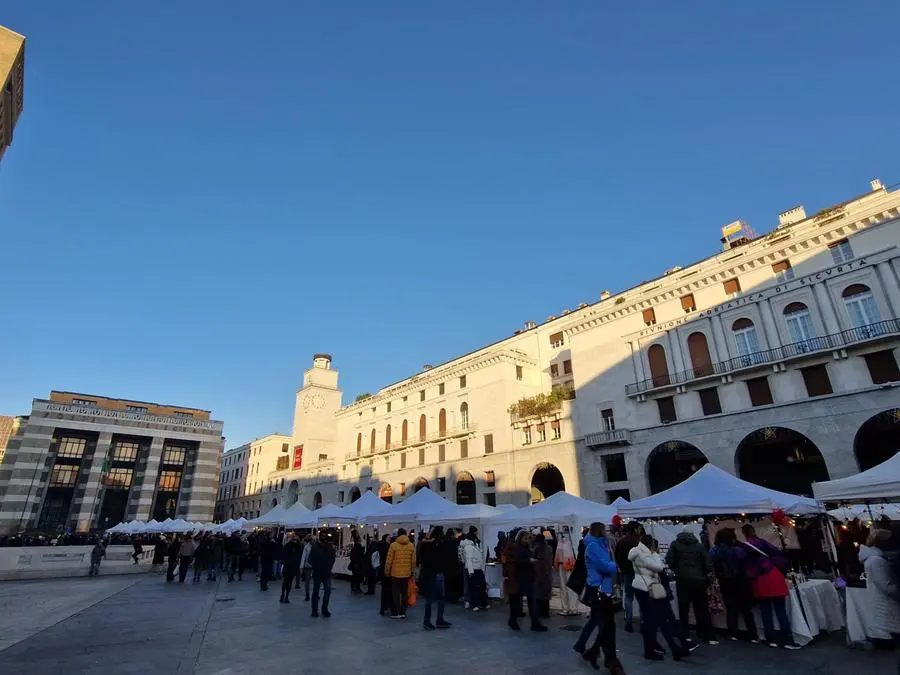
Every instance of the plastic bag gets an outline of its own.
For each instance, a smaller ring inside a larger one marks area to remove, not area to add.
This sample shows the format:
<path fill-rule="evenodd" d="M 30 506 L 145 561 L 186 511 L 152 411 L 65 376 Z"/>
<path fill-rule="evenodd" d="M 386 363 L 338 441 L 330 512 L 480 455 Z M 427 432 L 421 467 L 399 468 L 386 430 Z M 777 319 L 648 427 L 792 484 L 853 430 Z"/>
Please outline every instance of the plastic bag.
<path fill-rule="evenodd" d="M 418 591 L 416 584 L 413 578 L 408 579 L 408 606 L 415 607 L 417 601 Z"/>

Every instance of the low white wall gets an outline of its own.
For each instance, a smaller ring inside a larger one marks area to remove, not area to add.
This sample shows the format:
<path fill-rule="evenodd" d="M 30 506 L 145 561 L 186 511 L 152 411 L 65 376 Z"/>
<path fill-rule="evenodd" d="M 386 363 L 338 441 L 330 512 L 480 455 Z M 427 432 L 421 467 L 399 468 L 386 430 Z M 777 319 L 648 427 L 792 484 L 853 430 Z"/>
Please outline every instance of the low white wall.
<path fill-rule="evenodd" d="M 90 564 L 90 555 L 93 545 L 77 546 L 0 547 L 0 580 L 36 579 L 47 578 L 87 576 Z M 129 545 L 116 545 L 107 547 L 107 554 L 100 564 L 100 575 L 142 573 L 149 569 L 152 557 L 152 548 L 145 547 L 138 565 L 134 565 L 132 559 L 133 548 Z"/>

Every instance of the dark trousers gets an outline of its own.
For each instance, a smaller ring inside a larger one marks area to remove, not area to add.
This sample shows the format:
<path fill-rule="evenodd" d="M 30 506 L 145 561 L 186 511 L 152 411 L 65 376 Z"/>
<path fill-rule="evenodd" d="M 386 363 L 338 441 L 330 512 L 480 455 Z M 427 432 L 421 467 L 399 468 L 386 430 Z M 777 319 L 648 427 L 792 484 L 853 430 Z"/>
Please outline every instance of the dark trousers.
<path fill-rule="evenodd" d="M 357 569 L 354 569 L 351 574 L 350 588 L 352 593 L 358 593 L 362 592 L 361 586 L 363 578 L 361 571 Z"/>
<path fill-rule="evenodd" d="M 296 575 L 296 570 L 287 566 L 283 568 L 283 580 L 281 594 L 284 599 L 288 599 L 289 597 L 293 582 Z"/>
<path fill-rule="evenodd" d="M 658 644 L 657 639 L 657 632 L 661 632 L 673 653 L 678 653 L 682 648 L 675 639 L 675 625 L 671 618 L 671 613 L 668 598 L 654 599 L 650 597 L 648 592 L 633 588 L 635 598 L 640 608 L 641 614 L 641 631 L 643 639 L 645 654 L 649 654 Z"/>
<path fill-rule="evenodd" d="M 371 570 L 367 570 L 366 576 L 367 586 L 367 595 L 374 595 L 377 581 L 377 572 L 373 569 L 369 569 Z"/>
<path fill-rule="evenodd" d="M 308 568 L 303 570 L 303 576 L 305 595 L 305 600 L 309 601 L 310 597 L 310 590 L 312 578 L 312 570 Z"/>
<path fill-rule="evenodd" d="M 768 643 L 789 644 L 793 644 L 792 632 L 788 618 L 786 608 L 786 597 L 776 598 L 758 599 L 766 639 Z M 773 622 L 773 610 L 778 620 L 779 625 L 779 629 L 776 633 Z"/>
<path fill-rule="evenodd" d="M 445 597 L 445 583 L 444 574 L 439 573 L 433 578 L 426 580 L 424 589 L 426 597 L 424 620 L 425 624 L 431 624 L 432 603 L 437 602 L 437 623 L 444 623 Z"/>
<path fill-rule="evenodd" d="M 193 567 L 194 571 L 193 578 L 194 581 L 199 581 L 205 568 L 206 568 L 207 562 L 198 558 L 195 559 Z"/>
<path fill-rule="evenodd" d="M 168 560 L 167 569 L 166 580 L 170 582 L 175 580 L 175 571 L 178 566 L 178 558 L 174 556 L 169 556 Z"/>
<path fill-rule="evenodd" d="M 245 557 L 240 554 L 227 554 L 226 563 L 229 575 L 228 580 L 233 582 L 235 573 L 239 574 L 237 579 L 241 580 L 244 572 L 245 562 Z"/>
<path fill-rule="evenodd" d="M 182 583 L 184 582 L 187 576 L 189 567 L 191 566 L 192 556 L 181 556 L 179 559 L 179 582 Z"/>
<path fill-rule="evenodd" d="M 693 607 L 694 615 L 698 637 L 702 640 L 707 641 L 713 640 L 715 637 L 708 605 L 708 582 L 679 578 L 676 585 L 678 608 L 682 634 L 689 635 L 689 615 L 691 607 Z"/>
<path fill-rule="evenodd" d="M 408 608 L 408 578 L 391 578 L 393 603 L 392 610 L 392 615 L 405 615 Z"/>
<path fill-rule="evenodd" d="M 753 604 L 752 590 L 746 580 L 740 579 L 720 578 L 719 582 L 725 607 L 727 629 L 730 636 L 739 637 L 740 633 L 738 626 L 739 618 L 743 618 L 746 630 L 749 634 L 749 639 L 757 639 L 758 635 L 752 608 Z"/>
<path fill-rule="evenodd" d="M 598 630 L 597 638 L 594 643 L 587 651 L 599 654 L 599 649 L 603 649 L 606 661 L 611 662 L 616 660 L 616 641 L 614 615 L 614 610 L 611 598 L 594 587 L 588 587 L 586 591 L 586 598 L 590 607 L 590 614 L 589 619 L 574 647 L 577 651 L 584 652 L 594 630 Z"/>
<path fill-rule="evenodd" d="M 396 613 L 393 608 L 392 593 L 392 578 L 382 576 L 381 583 L 381 595 L 380 614 L 390 613 L 391 615 L 395 615 Z"/>
<path fill-rule="evenodd" d="M 319 593 L 320 587 L 324 587 L 321 609 L 323 613 L 329 613 L 329 604 L 332 587 L 332 578 L 330 573 L 325 575 L 313 574 L 312 614 L 318 614 L 319 600 Z"/>
<path fill-rule="evenodd" d="M 269 559 L 264 559 L 260 558 L 260 570 L 259 574 L 261 591 L 268 590 L 268 582 L 272 579 L 273 567 L 273 561 Z"/>
<path fill-rule="evenodd" d="M 472 607 L 486 608 L 488 603 L 486 582 L 483 570 L 476 570 L 470 575 L 468 575 L 468 583 L 469 601 Z"/>

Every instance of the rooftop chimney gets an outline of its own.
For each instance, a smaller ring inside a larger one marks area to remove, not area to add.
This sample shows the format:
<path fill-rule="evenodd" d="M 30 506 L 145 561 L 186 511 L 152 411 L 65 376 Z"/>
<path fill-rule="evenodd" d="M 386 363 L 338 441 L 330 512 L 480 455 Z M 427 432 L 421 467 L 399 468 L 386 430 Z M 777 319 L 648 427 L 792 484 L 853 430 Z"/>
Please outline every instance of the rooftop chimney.
<path fill-rule="evenodd" d="M 424 364 L 422 368 L 424 372 L 432 369 L 434 365 L 430 364 Z"/>
<path fill-rule="evenodd" d="M 611 292 L 607 290 L 603 290 L 600 296 L 600 301 L 605 300 L 611 297 Z"/>
<path fill-rule="evenodd" d="M 875 178 L 870 181 L 870 184 L 872 191 L 882 190 L 883 186 L 881 182 L 878 178 Z"/>
<path fill-rule="evenodd" d="M 796 223 L 806 219 L 806 215 L 805 208 L 801 205 L 799 205 L 779 214 L 779 227 Z"/>
<path fill-rule="evenodd" d="M 530 330 L 536 328 L 537 324 L 533 321 L 528 321 L 524 323 L 525 329 L 526 330 Z"/>

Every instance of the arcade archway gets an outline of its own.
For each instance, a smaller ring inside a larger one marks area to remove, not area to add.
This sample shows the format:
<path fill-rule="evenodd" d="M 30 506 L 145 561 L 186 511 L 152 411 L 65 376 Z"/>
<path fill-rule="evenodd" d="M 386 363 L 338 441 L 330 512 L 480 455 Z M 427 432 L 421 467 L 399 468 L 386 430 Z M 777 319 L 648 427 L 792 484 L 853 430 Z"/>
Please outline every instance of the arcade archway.
<path fill-rule="evenodd" d="M 361 497 L 361 492 L 359 487 L 354 486 L 351 490 L 349 496 L 349 501 L 351 504 L 356 501 Z"/>
<path fill-rule="evenodd" d="M 752 432 L 741 441 L 736 452 L 737 475 L 744 480 L 772 489 L 793 494 L 812 495 L 811 483 L 818 481 L 828 481 L 829 476 L 823 456 L 814 443 L 801 433 L 782 427 L 767 427 Z"/>
<path fill-rule="evenodd" d="M 563 476 L 559 470 L 555 465 L 544 462 L 536 466 L 531 482 L 531 491 L 530 500 L 533 505 L 554 494 L 565 490 L 565 484 Z"/>
<path fill-rule="evenodd" d="M 380 487 L 379 493 L 379 498 L 387 503 L 392 504 L 393 502 L 393 492 L 392 488 L 390 484 L 385 484 Z"/>
<path fill-rule="evenodd" d="M 695 445 L 679 440 L 674 440 L 658 445 L 650 454 L 647 466 L 647 471 L 650 493 L 655 494 L 670 488 L 680 483 L 708 463 L 708 459 Z"/>
<path fill-rule="evenodd" d="M 299 493 L 299 487 L 298 482 L 295 480 L 289 484 L 287 494 L 287 503 L 289 507 L 294 504 L 298 501 Z"/>
<path fill-rule="evenodd" d="M 476 484 L 472 474 L 466 471 L 461 471 L 458 476 L 456 483 L 456 503 L 459 505 L 466 505 L 475 504 L 477 500 L 476 489 Z"/>
<path fill-rule="evenodd" d="M 896 408 L 875 415 L 864 423 L 857 432 L 854 442 L 854 452 L 860 471 L 864 471 L 890 459 L 900 450 L 900 409 Z"/>
<path fill-rule="evenodd" d="M 426 487 L 430 488 L 429 482 L 423 477 L 418 477 L 414 482 L 412 486 L 412 491 L 413 493 L 417 492 L 421 489 Z"/>
<path fill-rule="evenodd" d="M 313 509 L 315 510 L 321 508 L 323 504 L 323 498 L 321 492 L 315 492 L 313 500 Z"/>

